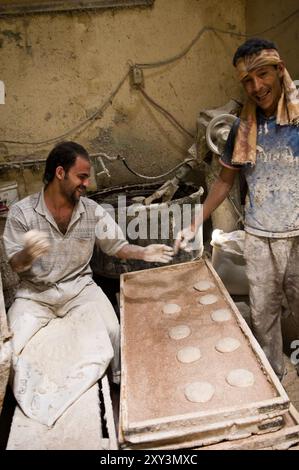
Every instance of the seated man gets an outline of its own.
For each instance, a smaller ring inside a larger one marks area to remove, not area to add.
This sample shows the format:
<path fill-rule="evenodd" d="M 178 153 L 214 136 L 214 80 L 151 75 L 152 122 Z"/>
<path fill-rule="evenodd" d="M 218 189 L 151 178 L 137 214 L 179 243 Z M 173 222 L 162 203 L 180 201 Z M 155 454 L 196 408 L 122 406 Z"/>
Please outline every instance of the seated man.
<path fill-rule="evenodd" d="M 9 212 L 4 234 L 4 244 L 12 268 L 19 273 L 21 281 L 15 300 L 8 312 L 8 322 L 13 335 L 13 389 L 17 400 L 26 415 L 48 425 L 52 425 L 65 409 L 102 376 L 111 361 L 114 382 L 119 381 L 119 324 L 112 306 L 100 287 L 94 283 L 89 264 L 96 241 L 104 253 L 122 258 L 132 258 L 152 262 L 169 263 L 173 254 L 172 248 L 159 244 L 142 247 L 128 243 L 119 227 L 105 210 L 95 202 L 84 196 L 90 175 L 90 161 L 87 151 L 80 145 L 74 142 L 64 142 L 57 145 L 50 153 L 46 162 L 44 181 L 45 186 L 41 192 L 29 196 L 12 206 Z"/>

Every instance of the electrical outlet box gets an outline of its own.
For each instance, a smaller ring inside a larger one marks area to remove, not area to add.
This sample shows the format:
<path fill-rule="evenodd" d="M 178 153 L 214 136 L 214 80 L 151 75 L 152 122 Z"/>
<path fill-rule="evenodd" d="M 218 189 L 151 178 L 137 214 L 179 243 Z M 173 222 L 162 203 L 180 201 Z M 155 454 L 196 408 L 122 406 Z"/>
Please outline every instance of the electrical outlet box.
<path fill-rule="evenodd" d="M 135 88 L 143 87 L 144 83 L 144 79 L 143 70 L 140 68 L 135 66 L 131 68 L 131 85 Z"/>

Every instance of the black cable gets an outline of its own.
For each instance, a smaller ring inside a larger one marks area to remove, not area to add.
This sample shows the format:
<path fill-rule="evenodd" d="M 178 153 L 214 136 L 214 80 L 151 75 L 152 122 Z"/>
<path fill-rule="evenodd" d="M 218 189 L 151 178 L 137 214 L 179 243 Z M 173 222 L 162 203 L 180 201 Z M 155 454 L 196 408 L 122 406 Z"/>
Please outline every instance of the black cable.
<path fill-rule="evenodd" d="M 289 19 L 298 14 L 299 8 L 293 12 L 289 15 L 274 25 L 262 31 L 258 32 L 248 35 L 248 34 L 225 30 L 218 28 L 211 27 L 209 26 L 201 28 L 200 30 L 194 38 L 189 44 L 189 45 L 184 48 L 182 52 L 168 59 L 150 63 L 146 63 L 140 64 L 136 63 L 135 66 L 143 69 L 150 68 L 154 68 L 162 66 L 167 65 L 181 58 L 187 54 L 192 47 L 200 38 L 203 34 L 207 31 L 219 32 L 223 34 L 228 34 L 234 36 L 247 38 L 261 35 L 266 33 L 274 29 L 288 21 Z"/>
<path fill-rule="evenodd" d="M 173 62 L 178 60 L 187 54 L 187 53 L 202 35 L 204 32 L 210 30 L 210 27 L 203 27 L 197 34 L 195 37 L 187 47 L 180 53 L 168 59 L 167 59 L 152 63 L 136 64 L 134 65 L 137 67 L 145 69 L 146 68 L 153 68 L 158 67 L 169 64 Z"/>
<path fill-rule="evenodd" d="M 138 87 L 138 89 L 148 101 L 164 115 L 171 123 L 176 125 L 180 129 L 190 137 L 193 139 L 196 137 L 188 131 L 184 126 L 180 124 L 174 116 L 168 111 L 160 105 L 152 98 L 146 93 L 142 87 Z"/>
<path fill-rule="evenodd" d="M 156 176 L 148 176 L 142 175 L 133 170 L 128 164 L 125 158 L 121 158 L 121 159 L 124 164 L 129 171 L 136 176 L 137 176 L 144 179 L 149 179 L 154 180 L 162 178 L 172 173 L 179 168 L 187 163 L 191 161 L 195 161 L 195 159 L 193 158 L 187 159 L 182 162 L 174 167 L 170 170 L 163 174 Z"/>
<path fill-rule="evenodd" d="M 33 142 L 24 141 L 4 140 L 0 140 L 0 143 L 11 144 L 32 145 L 36 145 L 36 146 L 44 144 L 53 143 L 57 141 L 62 139 L 72 133 L 78 130 L 86 124 L 90 123 L 96 118 L 105 110 L 107 106 L 112 104 L 112 101 L 115 96 L 116 95 L 128 76 L 131 70 L 128 70 L 112 92 L 111 92 L 109 96 L 99 108 L 90 116 L 84 120 L 80 122 L 75 126 L 71 129 L 60 135 L 46 140 Z"/>
<path fill-rule="evenodd" d="M 246 37 L 258 36 L 274 29 L 288 21 L 289 19 L 298 14 L 299 8 L 274 25 L 262 31 L 250 35 L 243 33 L 239 33 L 212 27 L 203 27 L 185 49 L 180 53 L 168 59 L 156 62 L 140 64 L 137 63 L 132 66 L 142 68 L 154 68 L 169 64 L 183 57 L 192 47 L 206 31 L 219 32 L 223 34 L 229 34 L 233 36 Z M 129 74 L 128 70 L 115 89 L 104 103 L 93 115 L 79 123 L 68 131 L 56 137 L 42 141 L 34 142 L 7 140 L 0 140 L 0 143 L 22 145 L 36 145 L 36 146 L 49 143 L 53 143 L 78 130 L 86 124 L 90 123 L 103 112 L 107 105 L 111 104 L 112 100 L 119 90 Z M 191 134 L 185 129 L 167 111 L 162 108 L 164 113 L 171 116 L 171 118 L 183 131 L 188 133 L 191 137 Z M 156 104 L 155 105 L 161 109 L 160 105 Z"/>

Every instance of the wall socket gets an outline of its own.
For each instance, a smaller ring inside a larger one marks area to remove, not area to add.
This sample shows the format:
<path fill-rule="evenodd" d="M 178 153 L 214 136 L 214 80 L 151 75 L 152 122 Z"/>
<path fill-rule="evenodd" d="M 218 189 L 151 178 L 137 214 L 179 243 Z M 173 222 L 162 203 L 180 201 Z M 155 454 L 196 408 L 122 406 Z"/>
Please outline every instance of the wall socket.
<path fill-rule="evenodd" d="M 131 67 L 130 77 L 131 79 L 131 86 L 135 88 L 143 87 L 144 85 L 144 79 L 143 70 L 140 68 L 136 66 L 132 66 L 134 67 Z"/>

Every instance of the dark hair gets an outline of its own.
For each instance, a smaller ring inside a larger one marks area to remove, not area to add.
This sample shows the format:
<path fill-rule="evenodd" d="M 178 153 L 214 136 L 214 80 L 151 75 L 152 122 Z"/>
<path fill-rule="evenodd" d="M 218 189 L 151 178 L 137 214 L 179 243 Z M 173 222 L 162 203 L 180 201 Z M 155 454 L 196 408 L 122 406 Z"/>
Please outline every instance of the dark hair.
<path fill-rule="evenodd" d="M 258 38 L 251 38 L 247 40 L 236 50 L 236 51 L 233 58 L 233 65 L 236 66 L 237 60 L 242 57 L 259 53 L 261 50 L 266 49 L 276 49 L 277 51 L 277 46 L 272 42 L 264 39 Z"/>
<path fill-rule="evenodd" d="M 44 172 L 43 181 L 45 185 L 49 184 L 54 178 L 57 166 L 62 166 L 67 173 L 71 167 L 75 164 L 76 158 L 79 156 L 89 161 L 89 157 L 88 153 L 83 146 L 71 141 L 67 141 L 58 144 L 52 149 L 47 158 Z"/>

